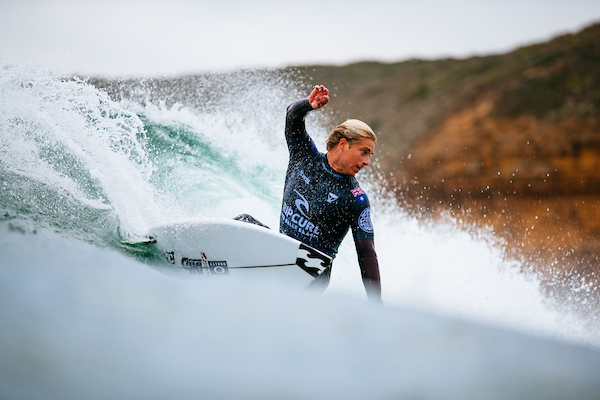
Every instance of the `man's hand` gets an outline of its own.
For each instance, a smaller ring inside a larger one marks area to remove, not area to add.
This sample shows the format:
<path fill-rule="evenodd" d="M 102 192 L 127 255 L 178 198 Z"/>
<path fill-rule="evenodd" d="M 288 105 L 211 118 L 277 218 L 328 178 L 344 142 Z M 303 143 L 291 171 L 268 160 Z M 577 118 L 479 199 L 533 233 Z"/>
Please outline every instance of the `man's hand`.
<path fill-rule="evenodd" d="M 317 85 L 310 94 L 309 99 L 310 104 L 313 109 L 317 109 L 322 107 L 328 103 L 329 99 L 328 93 L 329 93 L 328 89 L 322 85 Z"/>

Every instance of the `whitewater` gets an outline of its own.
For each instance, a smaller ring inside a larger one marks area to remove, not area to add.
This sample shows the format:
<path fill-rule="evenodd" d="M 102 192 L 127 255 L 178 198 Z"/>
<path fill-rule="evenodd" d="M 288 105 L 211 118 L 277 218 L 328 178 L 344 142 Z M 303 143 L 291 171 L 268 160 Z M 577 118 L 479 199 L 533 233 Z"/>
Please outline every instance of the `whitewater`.
<path fill-rule="evenodd" d="M 346 238 L 334 263 L 331 285 L 324 295 L 289 291 L 276 282 L 204 280 L 172 269 L 142 248 L 122 244 L 160 224 L 195 217 L 231 218 L 245 212 L 277 230 L 288 155 L 283 134 L 286 105 L 311 91 L 299 79 L 281 71 L 257 70 L 189 77 L 176 82 L 158 79 L 114 81 L 106 91 L 76 77 L 67 77 L 33 66 L 1 63 L 0 80 L 0 397 L 5 398 L 338 398 L 498 398 L 596 398 L 600 392 L 600 322 L 558 304 L 560 299 L 549 297 L 534 274 L 524 274 L 518 261 L 508 260 L 484 233 L 474 234 L 449 223 L 425 224 L 404 213 L 391 194 L 373 184 L 378 173 L 377 160 L 357 177 L 370 196 L 381 273 L 384 308 L 367 302 L 351 237 Z M 307 127 L 321 151 L 336 116 L 325 109 L 307 118 Z M 581 303 L 592 303 L 597 288 L 582 284 L 577 291 Z"/>

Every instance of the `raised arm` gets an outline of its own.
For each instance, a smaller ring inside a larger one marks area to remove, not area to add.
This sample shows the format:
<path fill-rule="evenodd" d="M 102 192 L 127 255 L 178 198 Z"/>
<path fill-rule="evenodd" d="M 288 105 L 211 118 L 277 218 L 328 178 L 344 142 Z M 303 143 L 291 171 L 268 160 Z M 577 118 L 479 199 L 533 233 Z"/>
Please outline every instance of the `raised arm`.
<path fill-rule="evenodd" d="M 295 102 L 288 107 L 287 112 L 285 134 L 289 137 L 297 137 L 303 134 L 305 131 L 304 117 L 311 111 L 322 107 L 329 102 L 328 89 L 322 85 L 319 85 L 314 88 L 309 97 Z"/>

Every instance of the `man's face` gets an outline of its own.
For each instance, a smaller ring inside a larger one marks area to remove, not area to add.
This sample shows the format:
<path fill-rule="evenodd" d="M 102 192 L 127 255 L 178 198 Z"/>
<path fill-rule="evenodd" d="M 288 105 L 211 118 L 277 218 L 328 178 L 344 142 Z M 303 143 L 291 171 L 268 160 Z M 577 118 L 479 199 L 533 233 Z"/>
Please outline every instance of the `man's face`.
<path fill-rule="evenodd" d="M 371 155 L 374 153 L 375 143 L 371 138 L 365 138 L 351 145 L 343 137 L 339 144 L 341 147 L 341 154 L 337 164 L 343 170 L 345 174 L 353 176 L 361 170 L 365 166 L 369 165 Z"/>

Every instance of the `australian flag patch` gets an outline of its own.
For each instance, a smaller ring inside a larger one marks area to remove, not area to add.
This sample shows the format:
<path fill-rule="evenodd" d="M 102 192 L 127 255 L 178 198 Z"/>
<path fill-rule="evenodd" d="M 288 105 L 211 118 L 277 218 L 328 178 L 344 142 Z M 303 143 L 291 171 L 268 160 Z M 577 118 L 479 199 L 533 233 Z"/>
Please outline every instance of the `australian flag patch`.
<path fill-rule="evenodd" d="M 369 201 L 368 200 L 366 193 L 359 187 L 352 189 L 351 192 L 359 205 Z"/>

